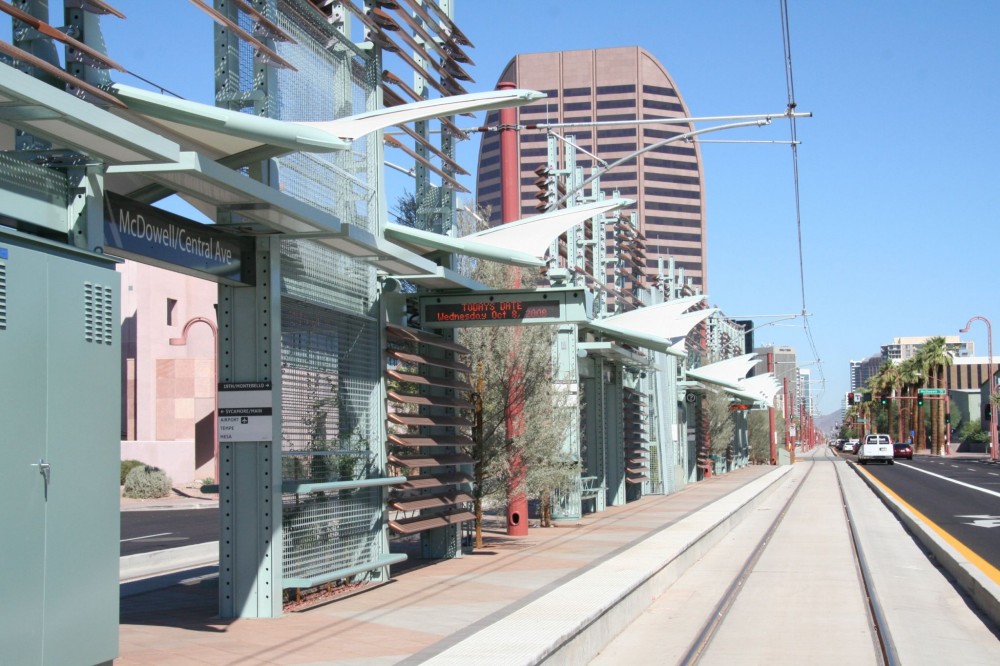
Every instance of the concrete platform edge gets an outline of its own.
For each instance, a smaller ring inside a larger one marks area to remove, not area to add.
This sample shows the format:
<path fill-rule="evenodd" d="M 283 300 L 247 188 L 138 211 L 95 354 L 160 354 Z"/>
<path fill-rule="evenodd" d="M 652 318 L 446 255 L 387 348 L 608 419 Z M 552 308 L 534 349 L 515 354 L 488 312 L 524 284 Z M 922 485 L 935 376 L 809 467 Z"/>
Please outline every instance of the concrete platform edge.
<path fill-rule="evenodd" d="M 514 663 L 581 664 L 589 661 L 640 614 L 709 549 L 721 540 L 741 517 L 761 503 L 793 467 L 784 465 L 734 491 L 675 523 L 554 591 L 423 662 L 427 664 Z M 521 637 L 515 647 L 510 641 L 511 634 Z M 623 585 L 623 577 L 631 578 L 631 584 Z"/>
<path fill-rule="evenodd" d="M 892 496 L 888 494 L 868 475 L 851 462 L 850 466 L 884 503 L 903 523 L 911 534 L 937 559 L 940 564 L 955 580 L 959 586 L 971 599 L 978 609 L 996 625 L 1000 627 L 1000 584 L 994 581 L 936 533 L 909 509 Z"/>
<path fill-rule="evenodd" d="M 219 541 L 204 543 L 120 557 L 120 582 L 124 583 L 150 577 L 192 569 L 218 563 L 219 553 Z"/>

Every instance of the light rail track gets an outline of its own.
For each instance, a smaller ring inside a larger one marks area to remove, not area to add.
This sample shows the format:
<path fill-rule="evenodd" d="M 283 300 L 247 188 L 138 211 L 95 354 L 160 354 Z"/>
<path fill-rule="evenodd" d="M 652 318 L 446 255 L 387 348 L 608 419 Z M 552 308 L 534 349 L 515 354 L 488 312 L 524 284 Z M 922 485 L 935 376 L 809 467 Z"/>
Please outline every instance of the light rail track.
<path fill-rule="evenodd" d="M 797 486 L 780 507 L 771 523 L 757 541 L 749 555 L 724 592 L 685 653 L 677 663 L 689 666 L 712 660 L 706 658 L 726 624 L 731 612 L 745 591 L 748 579 L 754 574 L 765 554 L 776 547 L 775 536 L 785 523 L 786 518 L 819 465 L 834 465 L 839 501 L 842 508 L 843 521 L 848 532 L 862 597 L 867 602 L 868 624 L 877 658 L 886 666 L 895 666 L 900 662 L 888 631 L 883 611 L 876 595 L 872 594 L 872 575 L 866 557 L 855 529 L 855 525 L 845 494 L 842 475 L 853 473 L 842 460 L 831 451 L 825 448 L 797 463 L 810 466 L 800 478 Z"/>

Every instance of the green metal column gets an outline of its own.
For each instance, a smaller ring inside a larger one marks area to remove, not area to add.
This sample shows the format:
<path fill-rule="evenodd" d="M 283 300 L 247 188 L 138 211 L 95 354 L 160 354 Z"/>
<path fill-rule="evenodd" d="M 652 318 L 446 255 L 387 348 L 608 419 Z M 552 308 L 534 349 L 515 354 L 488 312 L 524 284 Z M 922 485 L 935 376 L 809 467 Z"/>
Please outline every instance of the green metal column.
<path fill-rule="evenodd" d="M 586 445 L 582 452 L 585 467 L 583 475 L 597 478 L 593 486 L 601 489 L 606 488 L 605 446 L 604 389 L 601 376 L 603 361 L 599 358 L 589 357 L 579 362 L 579 372 L 581 380 L 583 397 L 586 407 L 584 414 L 583 432 Z M 600 512 L 606 509 L 606 494 L 601 490 L 595 496 L 595 511 Z"/>
<path fill-rule="evenodd" d="M 623 374 L 622 367 L 614 363 L 604 362 L 605 418 L 605 462 L 607 473 L 607 501 L 610 506 L 626 504 L 624 452 L 623 393 Z"/>
<path fill-rule="evenodd" d="M 219 599 L 221 617 L 278 617 L 282 608 L 281 462 L 280 432 L 281 422 L 279 240 L 272 238 L 257 238 L 256 263 L 256 284 L 252 287 L 220 286 L 218 311 L 219 325 L 219 382 L 272 382 L 272 437 L 270 441 L 220 443 L 220 544 Z"/>
<path fill-rule="evenodd" d="M 563 399 L 569 408 L 567 415 L 568 422 L 564 442 L 563 449 L 571 459 L 577 461 L 581 461 L 581 429 L 579 404 L 580 390 L 580 382 L 578 364 L 578 326 L 573 324 L 558 327 L 553 349 L 554 385 L 556 396 Z M 552 519 L 556 522 L 576 522 L 582 517 L 581 491 L 580 481 L 578 477 L 574 488 L 568 492 L 560 494 L 552 507 Z"/>

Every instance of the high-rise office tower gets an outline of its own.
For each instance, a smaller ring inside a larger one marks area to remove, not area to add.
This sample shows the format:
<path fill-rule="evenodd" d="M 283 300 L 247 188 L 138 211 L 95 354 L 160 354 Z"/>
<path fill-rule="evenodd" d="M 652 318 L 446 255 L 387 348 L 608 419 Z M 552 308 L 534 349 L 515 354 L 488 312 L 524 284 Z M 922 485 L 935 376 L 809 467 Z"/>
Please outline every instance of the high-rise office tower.
<path fill-rule="evenodd" d="M 588 178 L 594 166 L 609 164 L 644 147 L 693 130 L 691 124 L 638 124 L 632 121 L 658 118 L 683 118 L 691 115 L 668 72 L 648 51 L 638 47 L 616 48 L 516 55 L 497 80 L 546 92 L 549 97 L 519 109 L 520 130 L 517 135 L 520 185 L 521 218 L 539 213 L 535 170 L 547 162 L 547 130 L 532 129 L 532 125 L 560 123 L 599 123 L 551 129 L 560 136 L 561 151 L 576 150 L 576 164 Z M 655 278 L 661 257 L 666 265 L 670 258 L 695 287 L 705 291 L 707 270 L 702 166 L 698 144 L 679 140 L 654 149 L 601 175 L 600 186 L 604 192 L 636 200 L 638 228 L 645 238 L 644 272 L 648 278 Z M 491 223 L 498 224 L 501 218 L 499 134 L 487 132 L 481 144 L 477 180 L 477 203 L 491 211 Z M 496 127 L 500 119 L 495 111 L 487 116 L 486 126 Z"/>

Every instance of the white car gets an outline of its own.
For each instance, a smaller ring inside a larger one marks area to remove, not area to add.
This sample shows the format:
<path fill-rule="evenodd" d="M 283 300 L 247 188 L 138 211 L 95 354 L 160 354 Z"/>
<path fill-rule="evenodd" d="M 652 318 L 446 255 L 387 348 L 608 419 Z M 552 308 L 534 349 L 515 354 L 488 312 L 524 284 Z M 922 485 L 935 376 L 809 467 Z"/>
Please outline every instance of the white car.
<path fill-rule="evenodd" d="M 890 465 L 894 464 L 894 449 L 891 436 L 887 434 L 868 434 L 857 450 L 858 462 L 863 465 L 871 462 L 884 462 Z"/>
<path fill-rule="evenodd" d="M 845 453 L 854 453 L 857 451 L 859 444 L 859 439 L 849 439 L 842 445 L 841 451 Z"/>

